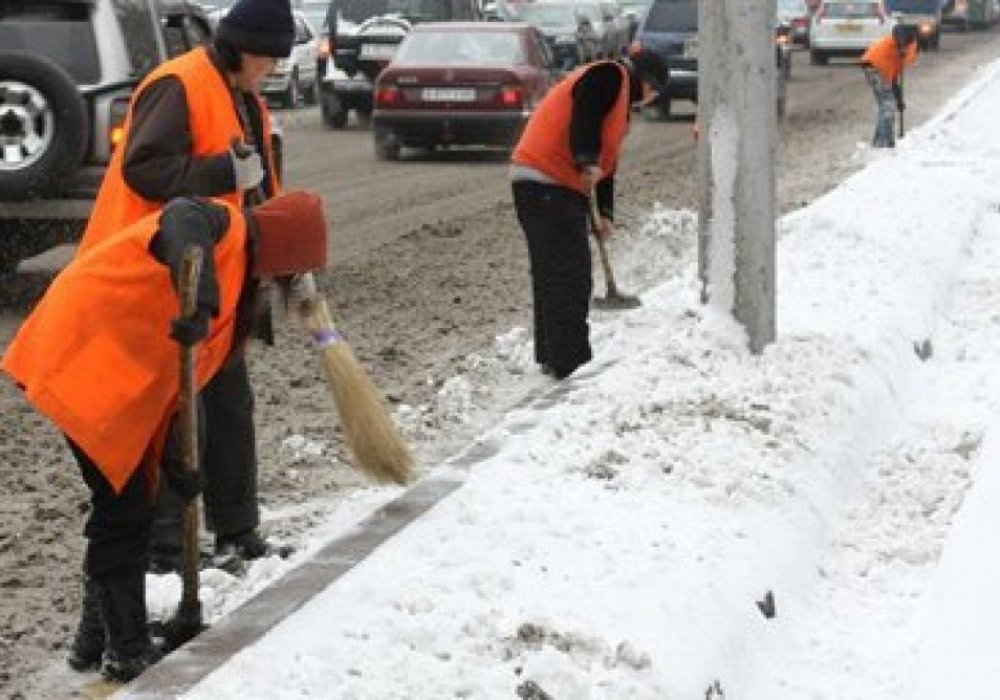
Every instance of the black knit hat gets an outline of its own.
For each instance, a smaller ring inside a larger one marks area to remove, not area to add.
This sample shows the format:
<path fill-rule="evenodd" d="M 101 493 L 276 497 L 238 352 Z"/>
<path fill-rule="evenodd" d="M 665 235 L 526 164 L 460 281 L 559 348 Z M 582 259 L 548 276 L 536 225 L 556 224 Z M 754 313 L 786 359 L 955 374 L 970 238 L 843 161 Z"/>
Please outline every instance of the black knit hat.
<path fill-rule="evenodd" d="M 289 0 L 239 0 L 220 21 L 217 30 L 217 37 L 239 51 L 260 56 L 283 58 L 290 55 L 294 39 L 294 24 Z"/>
<path fill-rule="evenodd" d="M 669 68 L 665 60 L 657 54 L 650 51 L 641 50 L 619 60 L 629 69 L 631 81 L 631 90 L 630 101 L 637 102 L 641 100 L 642 91 L 641 82 L 649 83 L 656 90 L 662 92 L 666 87 L 669 81 Z"/>

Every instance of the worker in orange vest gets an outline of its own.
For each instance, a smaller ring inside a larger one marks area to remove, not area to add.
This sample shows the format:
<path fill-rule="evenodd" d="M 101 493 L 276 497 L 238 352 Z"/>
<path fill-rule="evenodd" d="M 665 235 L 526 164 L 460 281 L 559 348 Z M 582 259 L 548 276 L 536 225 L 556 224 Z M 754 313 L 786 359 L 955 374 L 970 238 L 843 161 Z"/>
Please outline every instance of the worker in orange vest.
<path fill-rule="evenodd" d="M 527 241 L 533 294 L 535 359 L 543 372 L 562 380 L 592 358 L 587 318 L 593 285 L 588 234 L 591 196 L 595 196 L 601 220 L 594 222 L 595 235 L 610 236 L 614 204 L 614 177 L 632 108 L 650 103 L 668 80 L 668 66 L 654 53 L 640 52 L 625 59 L 594 62 L 574 70 L 553 87 L 532 114 L 513 153 L 510 172 L 515 210 Z"/>
<path fill-rule="evenodd" d="M 895 147 L 895 112 L 897 108 L 902 113 L 905 109 L 901 82 L 904 71 L 915 63 L 918 51 L 918 40 L 916 28 L 897 24 L 890 34 L 874 42 L 862 56 L 861 61 L 865 76 L 874 93 L 877 111 L 876 124 L 873 140 L 873 147 Z"/>
<path fill-rule="evenodd" d="M 252 204 L 251 198 L 275 196 L 281 190 L 272 145 L 271 116 L 258 93 L 261 83 L 280 58 L 290 55 L 294 38 L 294 23 L 289 0 L 238 0 L 221 19 L 211 45 L 193 50 L 154 69 L 137 88 L 125 122 L 124 138 L 115 151 L 79 248 L 79 255 L 177 196 L 217 196 L 237 205 Z M 215 533 L 217 553 L 252 559 L 282 551 L 259 535 L 256 438 L 253 417 L 254 398 L 244 357 L 235 355 L 204 393 L 207 430 L 204 453 L 206 484 L 204 503 L 206 527 Z M 159 515 L 154 526 L 152 569 L 160 573 L 180 568 L 182 500 L 167 487 L 160 496 Z M 270 343 L 269 315 L 259 314 L 264 327 L 254 333 Z"/>
<path fill-rule="evenodd" d="M 178 344 L 197 347 L 197 386 L 202 393 L 233 355 L 240 352 L 259 279 L 287 276 L 323 268 L 327 259 L 327 230 L 318 196 L 293 191 L 246 210 L 224 200 L 177 198 L 76 257 L 55 279 L 6 350 L 0 365 L 23 390 L 28 400 L 64 433 L 92 496 L 85 532 L 87 539 L 84 567 L 88 595 L 71 651 L 71 665 L 81 671 L 99 667 L 107 680 L 129 681 L 158 659 L 164 651 L 152 643 L 146 618 L 145 581 L 155 509 L 155 492 L 160 471 L 188 501 L 198 494 L 201 483 L 177 465 L 179 446 L 169 439 L 180 392 Z M 197 287 L 197 313 L 192 317 L 180 317 L 176 286 L 183 254 L 190 245 L 203 248 L 204 261 Z"/>

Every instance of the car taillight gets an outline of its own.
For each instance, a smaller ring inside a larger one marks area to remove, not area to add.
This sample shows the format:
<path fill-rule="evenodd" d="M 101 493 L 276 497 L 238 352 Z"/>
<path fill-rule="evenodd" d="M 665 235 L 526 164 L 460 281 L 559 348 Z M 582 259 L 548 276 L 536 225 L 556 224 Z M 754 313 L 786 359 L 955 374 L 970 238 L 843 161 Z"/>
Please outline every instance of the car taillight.
<path fill-rule="evenodd" d="M 500 99 L 503 106 L 508 107 L 518 107 L 522 105 L 523 101 L 523 93 L 520 87 L 502 87 L 500 94 Z"/>
<path fill-rule="evenodd" d="M 129 98 L 121 97 L 112 100 L 109 112 L 109 145 L 112 150 L 124 141 L 125 135 L 124 123 L 128 112 Z"/>
<path fill-rule="evenodd" d="M 394 86 L 382 86 L 384 87 L 379 87 L 376 93 L 376 103 L 380 106 L 391 106 L 399 104 L 402 96 L 400 90 Z"/>
<path fill-rule="evenodd" d="M 331 50 L 331 44 L 329 38 L 325 37 L 320 42 L 318 48 L 318 58 L 322 59 L 326 59 L 330 56 Z"/>

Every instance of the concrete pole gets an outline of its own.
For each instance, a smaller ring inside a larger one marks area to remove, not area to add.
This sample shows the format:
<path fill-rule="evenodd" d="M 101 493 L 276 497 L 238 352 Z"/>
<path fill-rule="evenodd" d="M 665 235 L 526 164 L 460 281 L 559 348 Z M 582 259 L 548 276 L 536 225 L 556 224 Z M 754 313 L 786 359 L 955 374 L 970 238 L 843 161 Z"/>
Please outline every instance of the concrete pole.
<path fill-rule="evenodd" d="M 703 301 L 733 314 L 747 330 L 751 352 L 758 353 L 775 338 L 775 211 L 776 87 L 775 3 L 761 0 L 699 0 L 698 90 L 699 144 L 697 150 L 699 186 L 699 267 Z"/>

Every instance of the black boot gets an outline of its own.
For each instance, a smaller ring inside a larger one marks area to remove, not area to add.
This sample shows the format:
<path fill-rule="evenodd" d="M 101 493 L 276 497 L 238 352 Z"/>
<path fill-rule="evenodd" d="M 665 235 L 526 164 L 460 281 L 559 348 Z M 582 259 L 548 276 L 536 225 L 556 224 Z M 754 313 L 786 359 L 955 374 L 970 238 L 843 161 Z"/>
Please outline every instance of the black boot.
<path fill-rule="evenodd" d="M 154 664 L 163 656 L 163 650 L 153 644 L 149 633 L 145 597 L 145 573 L 141 570 L 103 579 L 99 582 L 101 608 L 108 637 L 101 670 L 107 681 L 128 682 L 140 675 L 145 669 Z"/>
<path fill-rule="evenodd" d="M 290 545 L 275 545 L 269 542 L 254 528 L 240 533 L 226 535 L 220 534 L 216 535 L 216 557 L 238 557 L 244 560 L 253 560 L 271 556 L 278 556 L 286 559 L 294 550 Z"/>
<path fill-rule="evenodd" d="M 105 647 L 105 629 L 102 617 L 98 583 L 87 576 L 84 583 L 84 591 L 80 621 L 71 644 L 67 661 L 71 668 L 80 672 L 96 670 L 100 667 Z"/>

